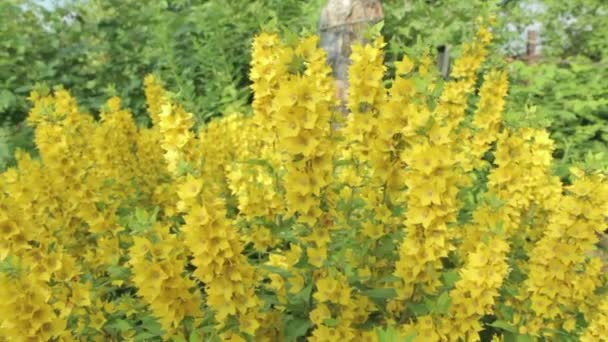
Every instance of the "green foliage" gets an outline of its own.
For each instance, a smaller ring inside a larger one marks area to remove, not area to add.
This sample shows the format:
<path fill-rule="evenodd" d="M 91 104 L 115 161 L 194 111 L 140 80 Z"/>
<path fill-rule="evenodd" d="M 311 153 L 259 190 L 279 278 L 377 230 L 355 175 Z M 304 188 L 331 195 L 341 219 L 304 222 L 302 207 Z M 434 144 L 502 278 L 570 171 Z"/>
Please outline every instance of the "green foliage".
<path fill-rule="evenodd" d="M 548 126 L 558 146 L 555 156 L 559 159 L 558 168 L 563 177 L 568 165 L 578 161 L 582 161 L 588 153 L 601 153 L 608 154 L 608 80 L 605 76 L 608 68 L 598 63 L 593 63 L 582 56 L 567 63 L 542 63 L 527 65 L 521 62 L 516 62 L 511 65 L 512 85 L 509 106 L 509 114 L 516 112 L 522 112 L 521 106 L 531 106 L 532 114 L 538 125 Z"/>
<path fill-rule="evenodd" d="M 410 336 L 409 336 L 405 339 L 401 339 L 399 336 L 398 332 L 392 327 L 388 327 L 385 329 L 379 329 L 377 330 L 377 334 L 379 342 L 410 342 L 414 340 L 415 336 L 416 335 Z"/>
<path fill-rule="evenodd" d="M 36 80 L 50 80 L 57 76 L 54 65 L 59 62 L 51 51 L 59 50 L 59 40 L 48 39 L 44 23 L 50 26 L 55 24 L 52 17 L 41 7 L 36 5 L 31 1 L 8 0 L 0 2 L 0 12 L 2 16 L 0 23 L 0 116 L 2 120 L 15 122 L 21 120 L 27 111 L 27 103 L 26 98 Z"/>
<path fill-rule="evenodd" d="M 472 23 L 478 16 L 489 15 L 497 3 L 497 1 L 490 2 L 482 0 L 463 1 L 453 0 L 413 0 L 409 1 L 397 0 L 387 0 L 383 1 L 385 20 L 383 33 L 391 45 L 390 53 L 408 51 L 419 42 L 423 41 L 427 44 L 447 44 L 457 46 L 472 36 L 474 29 Z"/>
<path fill-rule="evenodd" d="M 0 117 L 5 121 L 20 122 L 28 112 L 27 95 L 37 82 L 45 82 L 51 85 L 61 84 L 82 101 L 79 105 L 89 111 L 100 107 L 109 95 L 119 95 L 126 106 L 134 109 L 137 115 L 143 116 L 145 107 L 141 80 L 146 73 L 157 72 L 170 89 L 176 91 L 182 103 L 202 121 L 226 111 L 242 109 L 250 97 L 248 76 L 250 40 L 263 26 L 268 29 L 297 31 L 314 29 L 321 1 L 273 0 L 249 1 L 194 0 L 152 1 L 144 4 L 136 0 L 111 0 L 99 1 L 77 0 L 65 1 L 49 10 L 30 0 L 7 0 L 0 3 L 0 13 L 6 14 L 0 22 Z"/>
<path fill-rule="evenodd" d="M 314 30 L 322 1 L 272 0 L 249 1 L 245 0 L 224 1 L 220 0 L 179 0 L 146 2 L 145 7 L 139 0 L 69 0 L 58 3 L 49 9 L 42 6 L 36 0 L 7 0 L 0 3 L 0 120 L 0 170 L 14 165 L 14 151 L 19 148 L 33 153 L 31 130 L 21 123 L 29 111 L 28 95 L 30 91 L 43 85 L 53 86 L 62 85 L 78 98 L 80 107 L 94 114 L 110 95 L 120 96 L 125 106 L 131 108 L 140 124 L 146 125 L 150 123 L 146 115 L 142 81 L 145 74 L 155 73 L 174 91 L 187 110 L 194 113 L 199 124 L 225 112 L 244 111 L 251 98 L 248 75 L 251 39 L 261 29 L 296 32 Z"/>
<path fill-rule="evenodd" d="M 0 170 L 12 165 L 12 153 L 18 148 L 32 150 L 31 131 L 13 126 L 25 118 L 29 107 L 27 95 L 39 82 L 52 86 L 62 84 L 81 101 L 80 106 L 90 112 L 100 107 L 109 95 L 120 95 L 126 107 L 133 108 L 140 124 L 147 124 L 142 83 L 143 75 L 152 72 L 157 74 L 201 124 L 214 116 L 233 111 L 245 111 L 251 99 L 248 76 L 251 38 L 260 30 L 281 31 L 285 35 L 315 31 L 320 10 L 326 1 L 270 0 L 170 0 L 146 2 L 144 7 L 139 0 L 67 0 L 47 9 L 34 0 L 5 0 L 0 3 L 0 90 L 0 123 L 6 123 L 0 130 Z M 505 64 L 504 56 L 521 56 L 525 26 L 535 22 L 541 26 L 542 60 L 532 65 L 514 61 L 510 67 L 512 85 L 507 107 L 511 122 L 524 121 L 529 125 L 548 126 L 557 144 L 558 170 L 563 177 L 569 164 L 583 159 L 587 152 L 608 152 L 607 66 L 605 57 L 608 50 L 608 6 L 602 0 L 520 0 L 469 1 L 449 0 L 383 0 L 385 21 L 369 30 L 371 35 L 381 31 L 389 44 L 386 58 L 391 66 L 403 53 L 418 56 L 427 51 L 428 44 L 452 46 L 451 55 L 460 54 L 456 48 L 473 35 L 473 22 L 477 17 L 496 14 L 494 49 L 492 65 Z M 523 112 L 525 117 L 514 115 Z"/>
<path fill-rule="evenodd" d="M 608 3 L 601 0 L 572 0 L 568 1 L 558 0 L 542 0 L 543 10 L 539 15 L 537 19 L 543 23 L 543 54 L 554 57 L 567 58 L 583 56 L 595 61 L 599 61 L 607 57 L 608 49 L 608 21 L 606 17 L 608 13 Z"/>
<path fill-rule="evenodd" d="M 23 124 L 13 124 L 9 122 L 5 122 L 0 128 L 0 171 L 15 165 L 15 151 L 20 150 L 34 152 L 33 134 L 33 130 Z"/>

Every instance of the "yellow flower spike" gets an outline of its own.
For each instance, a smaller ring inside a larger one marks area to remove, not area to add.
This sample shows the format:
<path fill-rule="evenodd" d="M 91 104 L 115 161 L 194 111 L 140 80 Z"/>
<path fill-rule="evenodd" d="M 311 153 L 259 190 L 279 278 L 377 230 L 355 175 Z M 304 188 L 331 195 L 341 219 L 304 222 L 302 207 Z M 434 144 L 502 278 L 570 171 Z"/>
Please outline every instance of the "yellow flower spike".
<path fill-rule="evenodd" d="M 150 307 L 153 314 L 158 317 L 161 324 L 168 333 L 180 329 L 183 319 L 187 317 L 197 318 L 202 316 L 199 306 L 202 301 L 199 292 L 190 290 L 196 287 L 191 279 L 183 277 L 181 273 L 186 261 L 185 256 L 180 248 L 175 248 L 178 246 L 175 235 L 163 234 L 164 227 L 156 225 L 155 230 L 160 234 L 166 235 L 162 241 L 154 243 L 144 237 L 136 237 L 130 250 L 131 258 L 129 262 L 134 274 L 133 281 L 138 288 L 138 294 Z"/>
<path fill-rule="evenodd" d="M 162 107 L 165 101 L 166 92 L 163 88 L 158 79 L 154 75 L 150 74 L 144 78 L 144 87 L 148 114 L 150 117 L 154 126 L 158 125 L 160 120 L 159 118 L 162 111 Z"/>
<path fill-rule="evenodd" d="M 181 106 L 171 103 L 165 98 L 159 114 L 159 122 L 158 126 L 162 135 L 163 140 L 161 145 L 165 152 L 165 158 L 167 162 L 169 171 L 174 174 L 178 171 L 177 169 L 179 162 L 189 162 L 191 158 L 193 139 L 193 135 L 190 130 L 192 129 L 194 123 L 192 114 L 185 112 Z"/>
<path fill-rule="evenodd" d="M 0 296 L 2 300 L 0 303 L 0 307 L 3 311 L 11 315 L 3 315 L 0 319 L 0 336 L 9 337 L 17 337 L 30 336 L 44 340 L 50 340 L 65 334 L 67 323 L 65 319 L 57 316 L 54 311 L 44 293 L 49 291 L 47 284 L 38 280 L 32 275 L 21 275 L 11 278 L 2 273 L 0 276 Z"/>
<path fill-rule="evenodd" d="M 583 342 L 599 341 L 607 336 L 608 336 L 608 299 L 604 298 L 598 306 L 598 310 L 595 316 L 591 320 L 589 325 L 584 331 L 580 339 Z"/>
<path fill-rule="evenodd" d="M 192 264 L 197 268 L 192 274 L 206 285 L 207 303 L 214 312 L 220 326 L 225 325 L 232 316 L 243 320 L 243 327 L 249 334 L 255 335 L 256 323 L 242 316 L 253 315 L 259 305 L 254 292 L 254 282 L 257 278 L 256 271 L 247 261 L 246 257 L 241 254 L 244 247 L 236 230 L 226 216 L 225 203 L 221 200 L 211 197 L 214 194 L 205 189 L 200 189 L 194 178 L 187 176 L 184 183 L 190 182 L 196 189 L 185 190 L 182 194 L 184 202 L 190 202 L 191 195 L 200 202 L 191 207 L 186 212 L 185 218 L 186 224 L 183 228 L 184 236 L 184 243 L 193 255 Z"/>
<path fill-rule="evenodd" d="M 570 187 L 573 191 L 569 195 L 565 195 L 557 204 L 556 213 L 548 222 L 547 232 L 536 244 L 530 253 L 529 268 L 530 277 L 525 283 L 528 295 L 531 299 L 534 315 L 546 322 L 550 322 L 567 329 L 573 329 L 571 319 L 575 317 L 562 314 L 564 307 L 573 310 L 583 307 L 586 299 L 592 296 L 599 283 L 583 281 L 577 275 L 576 268 L 588 266 L 588 272 L 592 274 L 598 272 L 599 268 L 587 260 L 584 253 L 591 250 L 597 241 L 597 232 L 603 228 L 594 228 L 604 222 L 604 214 L 600 212 L 583 216 L 581 212 L 587 212 L 586 208 L 600 207 L 607 208 L 607 204 L 597 200 L 605 197 L 608 192 L 608 183 L 603 180 L 596 181 L 594 189 L 587 188 L 587 176 L 575 181 Z M 565 253 L 550 253 L 555 250 Z M 552 288 L 558 291 L 545 291 Z M 600 265 L 596 259 L 595 265 Z M 559 319 L 564 316 L 565 320 Z"/>
<path fill-rule="evenodd" d="M 492 35 L 490 31 L 486 28 L 485 27 L 481 27 L 478 31 L 477 33 L 477 37 L 481 42 L 485 44 L 489 44 L 490 43 L 492 39 Z"/>

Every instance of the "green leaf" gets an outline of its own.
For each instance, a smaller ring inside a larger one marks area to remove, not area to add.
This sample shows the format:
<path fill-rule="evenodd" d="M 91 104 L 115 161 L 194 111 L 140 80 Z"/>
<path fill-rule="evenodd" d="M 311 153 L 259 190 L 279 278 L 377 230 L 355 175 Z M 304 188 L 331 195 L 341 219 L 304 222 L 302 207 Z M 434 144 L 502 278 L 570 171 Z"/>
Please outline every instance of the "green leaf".
<path fill-rule="evenodd" d="M 198 332 L 194 331 L 190 334 L 189 338 L 189 342 L 200 342 L 202 341 L 202 337 Z"/>
<path fill-rule="evenodd" d="M 363 37 L 367 40 L 372 41 L 374 40 L 381 35 L 382 28 L 384 27 L 384 20 L 383 20 L 373 25 L 370 25 L 363 33 Z"/>
<path fill-rule="evenodd" d="M 117 265 L 111 265 L 107 267 L 107 271 L 111 279 L 116 280 L 121 280 L 125 281 L 128 280 L 131 275 L 131 272 L 129 268 Z"/>
<path fill-rule="evenodd" d="M 282 276 L 283 277 L 287 278 L 292 276 L 291 272 L 288 271 L 279 267 L 267 265 L 263 265 L 259 267 L 273 273 L 276 273 Z"/>
<path fill-rule="evenodd" d="M 374 288 L 376 289 L 371 289 L 363 291 L 362 290 L 362 294 L 370 298 L 375 299 L 389 299 L 397 297 L 397 294 L 394 288 Z"/>
<path fill-rule="evenodd" d="M 515 339 L 516 342 L 533 342 L 535 341 L 534 337 L 530 336 L 531 335 L 526 335 L 518 334 Z"/>
<path fill-rule="evenodd" d="M 421 316 L 426 315 L 430 313 L 429 306 L 427 303 L 413 303 L 409 305 L 409 308 L 415 316 Z"/>
<path fill-rule="evenodd" d="M 417 333 L 415 332 L 407 336 L 406 337 L 403 341 L 404 342 L 411 342 L 415 341 L 416 335 L 417 337 Z"/>
<path fill-rule="evenodd" d="M 333 318 L 328 318 L 323 321 L 323 324 L 331 328 L 335 327 L 339 324 L 338 323 L 337 319 Z"/>
<path fill-rule="evenodd" d="M 442 276 L 444 284 L 446 288 L 451 289 L 460 278 L 460 275 L 459 275 L 457 270 L 453 269 L 454 270 L 450 270 L 443 272 Z"/>
<path fill-rule="evenodd" d="M 5 258 L 5 259 L 0 261 L 0 273 L 3 273 L 10 277 L 17 277 L 22 271 L 22 267 L 19 259 L 10 255 Z"/>
<path fill-rule="evenodd" d="M 392 274 L 390 274 L 388 275 L 383 277 L 378 280 L 378 282 L 383 283 L 389 283 L 399 281 L 402 279 Z"/>
<path fill-rule="evenodd" d="M 313 285 L 314 284 L 310 283 L 308 285 L 304 287 L 301 291 L 294 296 L 292 298 L 303 301 L 308 302 L 312 293 Z"/>
<path fill-rule="evenodd" d="M 154 336 L 161 336 L 162 334 L 162 327 L 158 321 L 157 319 L 152 316 L 145 316 L 141 318 L 142 324 L 142 328 Z"/>
<path fill-rule="evenodd" d="M 447 290 L 439 296 L 437 300 L 434 308 L 434 312 L 441 314 L 446 314 L 448 311 L 451 303 L 451 299 Z"/>
<path fill-rule="evenodd" d="M 305 336 L 308 331 L 312 326 L 312 323 L 308 319 L 300 318 L 294 318 L 290 320 L 286 323 L 285 337 L 287 341 L 294 341 L 297 337 Z"/>
<path fill-rule="evenodd" d="M 507 321 L 499 320 L 494 321 L 494 322 L 487 324 L 489 326 L 501 329 L 508 332 L 517 333 L 518 329 Z"/>
<path fill-rule="evenodd" d="M 125 332 L 131 329 L 132 328 L 131 324 L 127 321 L 122 319 L 118 319 L 108 325 L 109 326 L 107 327 L 120 332 Z"/>
<path fill-rule="evenodd" d="M 398 333 L 395 329 L 394 327 L 390 326 L 385 329 L 377 329 L 376 332 L 379 339 L 379 342 L 397 342 L 406 341 L 411 342 L 415 338 L 415 334 L 407 336 L 405 340 L 400 338 Z"/>
<path fill-rule="evenodd" d="M 159 336 L 158 334 L 154 334 L 149 332 L 140 332 L 134 336 L 134 341 L 138 341 L 136 342 L 143 341 L 148 341 L 148 340 Z"/>
<path fill-rule="evenodd" d="M 1 90 L 0 91 L 0 112 L 2 112 L 14 106 L 18 98 L 14 96 L 13 93 L 8 90 L 4 89 L 3 89 Z"/>

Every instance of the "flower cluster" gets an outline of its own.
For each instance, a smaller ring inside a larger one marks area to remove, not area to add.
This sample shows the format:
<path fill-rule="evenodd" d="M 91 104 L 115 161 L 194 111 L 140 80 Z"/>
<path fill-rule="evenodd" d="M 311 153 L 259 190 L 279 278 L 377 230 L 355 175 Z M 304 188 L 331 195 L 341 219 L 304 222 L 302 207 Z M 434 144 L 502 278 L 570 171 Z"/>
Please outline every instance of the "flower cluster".
<path fill-rule="evenodd" d="M 581 337 L 581 341 L 586 342 L 597 341 L 608 336 L 608 300 L 604 299 L 600 304 L 598 310 L 599 311 L 591 321 L 589 326 L 586 330 Z"/>
<path fill-rule="evenodd" d="M 187 256 L 184 252 L 183 242 L 175 235 L 169 233 L 168 227 L 160 227 L 156 226 L 149 237 L 136 236 L 129 250 L 130 259 L 129 264 L 134 275 L 132 279 L 138 290 L 138 294 L 149 305 L 151 310 L 159 320 L 164 330 L 170 335 L 175 335 L 182 330 L 182 322 L 185 317 L 201 318 L 202 314 L 200 307 L 202 301 L 201 296 L 192 280 L 183 276 Z"/>
<path fill-rule="evenodd" d="M 288 75 L 278 88 L 272 103 L 272 112 L 277 131 L 279 151 L 283 156 L 283 164 L 286 172 L 284 182 L 290 185 L 285 187 L 285 192 L 288 214 L 298 214 L 301 221 L 313 226 L 321 215 L 320 206 L 321 191 L 328 185 L 332 171 L 333 147 L 330 139 L 332 110 L 336 102 L 330 75 L 331 70 L 325 63 L 325 52 L 317 46 L 318 37 L 310 37 L 302 40 L 294 50 L 292 63 L 302 63 L 303 71 L 294 71 L 293 75 Z"/>
<path fill-rule="evenodd" d="M 49 287 L 42 281 L 38 279 L 33 275 L 23 275 L 13 278 L 6 275 L 0 275 L 0 287 L 2 291 L 0 295 L 1 302 L 0 307 L 5 313 L 10 313 L 11 318 L 4 318 L 0 320 L 0 335 L 2 338 L 11 337 L 18 341 L 29 341 L 27 340 L 45 341 L 65 336 L 66 334 L 66 320 L 58 316 L 49 302 L 51 295 Z"/>
<path fill-rule="evenodd" d="M 463 56 L 455 62 L 455 79 L 446 83 L 440 96 L 437 106 L 431 111 L 412 112 L 410 115 L 419 126 L 413 135 L 408 139 L 409 145 L 402 153 L 406 167 L 404 183 L 407 187 L 406 199 L 407 205 L 407 216 L 405 220 L 406 236 L 400 248 L 400 258 L 396 265 L 395 274 L 404 281 L 403 286 L 399 288 L 399 295 L 401 299 L 419 300 L 424 293 L 434 294 L 441 284 L 438 276 L 443 266 L 442 262 L 454 248 L 450 238 L 449 225 L 455 222 L 461 205 L 457 195 L 467 183 L 463 165 L 466 161 L 465 155 L 460 151 L 456 142 L 459 135 L 458 129 L 467 108 L 466 98 L 474 89 L 476 72 L 485 57 L 485 45 L 490 42 L 483 38 L 480 43 L 467 47 Z M 482 116 L 479 122 L 486 122 Z M 479 34 L 484 32 L 483 27 Z M 488 97 L 487 93 L 481 95 Z M 415 291 L 418 286 L 420 291 Z"/>
<path fill-rule="evenodd" d="M 601 261 L 596 258 L 588 259 L 587 254 L 597 242 L 597 234 L 603 232 L 608 203 L 608 184 L 602 175 L 585 175 L 582 171 L 578 171 L 579 178 L 570 186 L 566 188 L 567 194 L 562 195 L 555 208 L 558 213 L 550 218 L 543 236 L 530 252 L 530 259 L 528 263 L 529 277 L 525 282 L 526 294 L 530 301 L 531 308 L 534 313 L 533 318 L 527 322 L 525 328 L 537 334 L 543 328 L 562 329 L 572 332 L 576 327 L 574 312 L 580 312 L 588 317 L 595 310 L 595 304 L 588 301 L 594 297 L 594 292 L 601 284 Z"/>

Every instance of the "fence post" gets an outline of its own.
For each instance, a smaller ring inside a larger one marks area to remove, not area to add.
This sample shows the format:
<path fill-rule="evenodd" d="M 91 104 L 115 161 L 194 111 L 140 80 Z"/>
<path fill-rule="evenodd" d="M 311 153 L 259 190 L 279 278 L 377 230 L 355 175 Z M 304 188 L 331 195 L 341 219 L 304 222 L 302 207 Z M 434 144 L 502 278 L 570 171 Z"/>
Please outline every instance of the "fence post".
<path fill-rule="evenodd" d="M 526 56 L 527 62 L 530 64 L 534 62 L 537 58 L 538 32 L 535 30 L 528 30 L 527 33 Z"/>
<path fill-rule="evenodd" d="M 337 93 L 342 102 L 345 102 L 348 85 L 347 78 L 351 49 L 352 44 L 362 41 L 363 32 L 371 25 L 383 20 L 383 8 L 380 0 L 329 0 L 327 4 L 322 10 L 319 23 L 320 45 L 327 53 L 328 64 L 332 67 L 333 72 L 336 82 Z"/>
<path fill-rule="evenodd" d="M 441 76 L 446 80 L 449 76 L 451 64 L 450 66 L 449 46 L 444 44 L 437 47 L 437 66 Z"/>

